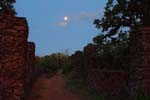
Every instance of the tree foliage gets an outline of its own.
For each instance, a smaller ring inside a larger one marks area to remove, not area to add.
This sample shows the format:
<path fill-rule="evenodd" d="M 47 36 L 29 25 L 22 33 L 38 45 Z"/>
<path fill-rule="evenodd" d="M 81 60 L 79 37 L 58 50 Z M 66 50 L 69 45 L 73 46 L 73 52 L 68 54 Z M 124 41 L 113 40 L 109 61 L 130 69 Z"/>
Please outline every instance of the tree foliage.
<path fill-rule="evenodd" d="M 123 27 L 136 28 L 140 26 L 150 26 L 150 0 L 108 0 L 105 8 L 104 17 L 101 19 L 96 19 L 94 22 L 94 23 L 98 29 L 102 29 L 102 32 L 107 32 L 109 33 L 105 35 L 105 37 L 109 36 L 110 37 L 120 32 L 119 31 L 120 29 L 121 31 Z"/>
<path fill-rule="evenodd" d="M 15 15 L 16 14 L 13 4 L 14 2 L 15 4 L 16 0 L 0 0 L 0 14 L 4 14 Z"/>
<path fill-rule="evenodd" d="M 97 64 L 99 68 L 112 69 L 123 69 L 128 70 L 129 66 L 129 38 L 127 34 L 125 33 L 120 32 L 118 36 L 119 37 L 108 39 L 106 38 L 101 41 L 103 37 L 103 35 L 99 35 L 97 36 L 93 39 L 94 43 L 95 47 L 96 45 L 95 59 L 97 62 Z"/>
<path fill-rule="evenodd" d="M 46 73 L 51 74 L 52 74 L 62 67 L 67 61 L 68 59 L 68 55 L 66 55 L 62 53 L 53 53 L 55 54 L 47 55 L 42 57 L 38 57 L 37 59 L 36 66 L 39 67 L 43 67 L 43 69 Z"/>

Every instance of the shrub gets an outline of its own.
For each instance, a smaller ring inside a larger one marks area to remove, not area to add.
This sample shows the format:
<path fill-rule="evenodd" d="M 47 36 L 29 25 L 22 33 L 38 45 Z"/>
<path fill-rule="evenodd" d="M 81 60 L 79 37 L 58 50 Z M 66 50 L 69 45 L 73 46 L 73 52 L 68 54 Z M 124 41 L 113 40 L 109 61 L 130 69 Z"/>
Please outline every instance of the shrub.
<path fill-rule="evenodd" d="M 41 58 L 41 63 L 44 68 L 44 71 L 49 74 L 50 74 L 54 73 L 57 69 L 58 65 L 57 67 L 57 62 L 55 57 L 51 56 L 45 56 Z"/>
<path fill-rule="evenodd" d="M 134 94 L 133 92 L 131 96 L 132 100 L 150 100 L 150 95 L 147 94 L 146 91 L 140 88 L 138 88 L 135 92 L 134 90 Z"/>
<path fill-rule="evenodd" d="M 128 35 L 127 35 L 124 33 L 120 33 L 118 37 L 109 39 L 105 38 L 107 39 L 102 39 L 103 35 L 95 37 L 94 39 L 94 43 L 96 47 L 95 58 L 96 61 L 97 59 L 97 66 L 101 69 L 105 68 L 106 69 L 110 69 L 121 70 L 119 69 L 128 70 L 129 68 L 129 62 L 130 64 L 129 57 L 129 39 Z"/>
<path fill-rule="evenodd" d="M 64 54 L 60 53 L 56 53 L 58 54 L 47 55 L 42 57 L 37 57 L 36 62 L 36 67 L 41 69 L 45 71 L 44 72 L 51 76 L 52 75 L 59 69 L 63 66 L 69 67 L 68 56 Z"/>
<path fill-rule="evenodd" d="M 72 71 L 73 67 L 71 63 L 72 62 L 68 62 L 64 64 L 63 64 L 62 69 L 63 73 L 62 71 L 63 74 L 68 74 Z"/>
<path fill-rule="evenodd" d="M 82 95 L 83 97 L 84 95 L 86 99 L 89 100 L 115 100 L 113 97 L 104 95 L 105 94 L 99 93 L 94 89 L 90 88 L 86 85 L 85 85 L 83 81 L 78 79 L 72 79 L 73 80 L 69 80 L 67 83 L 67 87 L 72 93 L 76 93 Z"/>
<path fill-rule="evenodd" d="M 17 14 L 16 13 L 13 5 L 14 2 L 15 4 L 16 0 L 0 0 L 0 14 L 13 15 Z"/>

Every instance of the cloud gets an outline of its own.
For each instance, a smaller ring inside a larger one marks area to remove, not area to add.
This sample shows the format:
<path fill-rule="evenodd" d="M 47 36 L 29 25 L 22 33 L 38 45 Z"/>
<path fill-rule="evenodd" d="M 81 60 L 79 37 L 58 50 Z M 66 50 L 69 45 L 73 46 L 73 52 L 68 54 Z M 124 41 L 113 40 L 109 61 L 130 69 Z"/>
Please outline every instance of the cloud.
<path fill-rule="evenodd" d="M 74 14 L 68 14 L 69 20 L 70 21 L 61 21 L 55 24 L 60 27 L 66 27 L 68 24 L 69 23 L 71 22 L 72 23 L 78 22 L 76 23 L 81 22 L 89 22 L 87 23 L 91 22 L 89 23 L 93 22 L 96 18 L 101 18 L 103 16 L 103 12 L 105 12 L 101 9 L 97 10 L 99 11 L 91 12 L 81 12 Z"/>
<path fill-rule="evenodd" d="M 67 26 L 67 22 L 59 22 L 55 25 L 62 27 L 63 27 Z"/>
<path fill-rule="evenodd" d="M 79 14 L 79 19 L 83 20 L 87 20 L 96 18 L 97 14 L 96 13 L 92 13 L 82 12 Z"/>
<path fill-rule="evenodd" d="M 97 18 L 101 18 L 103 15 L 103 10 L 99 10 L 95 12 L 81 12 L 75 15 L 72 15 L 73 19 L 77 21 L 92 21 Z"/>

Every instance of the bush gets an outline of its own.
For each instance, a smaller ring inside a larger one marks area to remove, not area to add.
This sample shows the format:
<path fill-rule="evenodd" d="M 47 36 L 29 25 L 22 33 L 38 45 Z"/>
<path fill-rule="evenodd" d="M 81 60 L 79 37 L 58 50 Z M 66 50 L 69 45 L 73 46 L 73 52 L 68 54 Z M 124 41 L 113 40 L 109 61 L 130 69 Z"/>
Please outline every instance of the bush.
<path fill-rule="evenodd" d="M 150 95 L 147 94 L 146 91 L 140 88 L 138 89 L 133 93 L 132 94 L 131 96 L 132 100 L 150 100 Z"/>
<path fill-rule="evenodd" d="M 51 76 L 51 75 L 55 74 L 55 72 L 63 66 L 67 68 L 65 69 L 66 71 L 68 66 L 69 68 L 68 57 L 68 56 L 64 54 L 60 53 L 56 53 L 58 54 L 47 55 L 43 57 L 36 57 L 36 67 L 38 68 L 42 68 L 40 69 L 44 70 L 44 72 Z"/>
<path fill-rule="evenodd" d="M 62 71 L 63 74 L 68 74 L 72 71 L 73 67 L 71 63 L 72 62 L 68 62 L 64 64 L 63 64 L 62 69 L 63 73 Z"/>
<path fill-rule="evenodd" d="M 129 68 L 129 63 L 130 65 L 129 56 L 130 56 L 129 49 L 129 39 L 128 35 L 124 34 L 125 33 L 120 33 L 118 37 L 109 39 L 107 38 L 106 38 L 102 40 L 103 35 L 95 37 L 94 40 L 94 44 L 96 47 L 96 49 L 95 56 L 94 56 L 97 61 L 97 64 L 98 68 L 103 69 L 103 68 L 108 69 L 121 70 L 119 69 L 128 70 Z"/>
<path fill-rule="evenodd" d="M 34 71 L 36 76 L 40 75 L 43 71 L 44 69 L 43 65 L 42 67 L 42 62 L 40 57 L 38 56 L 36 56 L 35 61 L 35 68 L 34 66 L 35 70 Z"/>
<path fill-rule="evenodd" d="M 104 95 L 104 94 L 99 93 L 94 89 L 90 88 L 86 85 L 85 85 L 83 81 L 78 79 L 71 79 L 73 80 L 69 80 L 67 83 L 67 87 L 72 93 L 76 93 L 81 95 L 85 97 L 86 98 L 88 99 L 86 100 L 115 100 L 113 97 Z"/>
<path fill-rule="evenodd" d="M 17 1 L 15 0 L 0 0 L 0 14 L 13 15 L 17 14 L 16 13 L 15 8 L 14 10 L 14 5 L 13 4 Z"/>
<path fill-rule="evenodd" d="M 82 90 L 84 85 L 83 86 L 83 82 L 81 80 L 75 79 L 73 80 L 69 80 L 67 83 L 68 88 L 71 92 L 76 93 L 80 91 L 78 90 Z"/>
<path fill-rule="evenodd" d="M 50 75 L 55 73 L 54 72 L 57 70 L 58 66 L 58 63 L 55 56 L 45 56 L 41 58 L 41 63 L 44 68 L 44 71 L 48 74 Z"/>

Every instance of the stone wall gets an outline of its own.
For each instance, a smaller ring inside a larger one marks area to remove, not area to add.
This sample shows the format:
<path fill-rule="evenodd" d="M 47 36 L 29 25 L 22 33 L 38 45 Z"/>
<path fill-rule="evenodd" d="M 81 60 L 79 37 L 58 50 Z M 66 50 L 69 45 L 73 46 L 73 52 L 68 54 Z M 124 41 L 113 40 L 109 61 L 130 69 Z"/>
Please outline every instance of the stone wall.
<path fill-rule="evenodd" d="M 23 95 L 24 95 L 24 91 L 27 74 L 28 70 L 30 70 L 30 69 L 28 65 L 32 66 L 29 64 L 27 62 L 27 53 L 28 49 L 26 48 L 30 47 L 27 42 L 28 34 L 28 25 L 26 19 L 21 17 L 5 16 L 0 16 L 0 100 L 21 100 Z M 33 59 L 34 61 L 33 53 L 34 55 L 34 51 L 33 51 L 29 53 L 31 53 Z M 34 47 L 32 45 L 31 49 L 33 50 Z"/>
<path fill-rule="evenodd" d="M 25 72 L 26 70 L 25 74 L 26 72 L 25 76 L 26 75 L 25 81 L 24 85 L 25 85 L 24 87 L 25 91 L 24 89 L 25 93 L 23 99 L 26 99 L 30 92 L 30 90 L 34 81 L 36 76 L 35 75 L 35 44 L 32 42 L 28 42 L 27 45 L 27 66 Z"/>
<path fill-rule="evenodd" d="M 35 64 L 35 44 L 32 42 L 28 42 L 27 47 L 28 47 L 27 50 L 27 63 L 28 61 L 27 65 L 28 64 L 27 68 L 26 73 L 28 73 L 26 77 L 27 77 L 26 80 L 27 78 L 27 83 L 29 84 L 33 83 L 30 81 L 34 79 L 32 79 L 34 75 L 33 76 L 34 72 L 35 66 L 34 68 Z"/>
<path fill-rule="evenodd" d="M 99 59 L 95 59 L 94 56 L 96 55 L 94 55 L 96 51 L 96 47 L 94 45 L 90 44 L 85 47 L 83 52 L 79 51 L 78 51 L 74 54 L 71 56 L 72 62 L 72 64 L 74 68 L 74 70 L 73 70 L 76 77 L 76 78 L 80 79 L 78 78 L 84 79 L 89 86 L 92 87 L 97 90 L 102 92 L 107 91 L 114 93 L 117 91 L 122 91 L 124 86 L 127 89 L 128 86 L 129 74 L 127 71 L 123 70 L 117 70 L 107 69 L 109 68 L 102 69 L 98 67 L 98 63 Z"/>
<path fill-rule="evenodd" d="M 131 62 L 130 73 L 131 71 L 130 76 L 130 86 L 132 90 L 139 89 L 137 88 L 142 88 L 143 90 L 147 90 L 148 93 L 150 93 L 150 84 L 149 86 L 150 82 L 150 27 L 142 27 L 142 28 L 136 31 L 132 31 L 132 33 L 130 35 L 130 42 Z"/>

